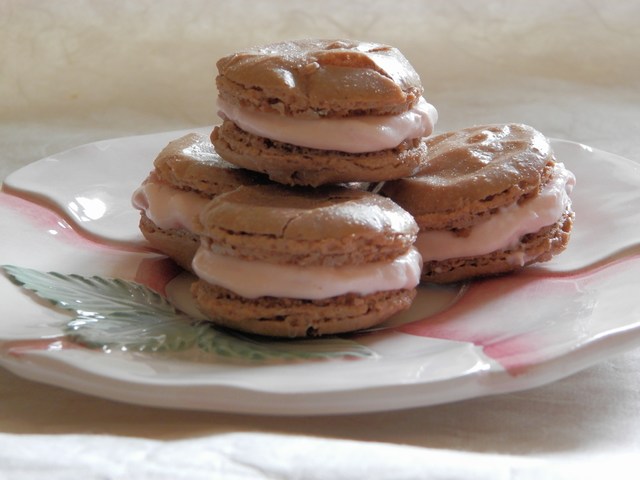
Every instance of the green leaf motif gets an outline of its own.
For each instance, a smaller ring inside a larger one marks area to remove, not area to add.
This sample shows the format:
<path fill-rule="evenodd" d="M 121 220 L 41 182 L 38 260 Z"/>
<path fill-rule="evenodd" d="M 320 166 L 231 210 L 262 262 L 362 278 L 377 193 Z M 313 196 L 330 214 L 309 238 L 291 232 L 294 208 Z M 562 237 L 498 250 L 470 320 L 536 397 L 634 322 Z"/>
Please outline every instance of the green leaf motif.
<path fill-rule="evenodd" d="M 61 274 L 6 265 L 1 267 L 14 283 L 34 293 L 38 296 L 65 310 L 75 313 L 75 317 L 65 324 L 64 333 L 76 342 L 91 348 L 100 348 L 105 351 L 117 350 L 143 352 L 178 352 L 193 349 L 213 355 L 218 359 L 260 362 L 307 360 L 352 357 L 364 358 L 376 356 L 369 348 L 350 340 L 336 337 L 323 339 L 287 340 L 275 340 L 227 331 L 206 322 L 198 321 L 179 311 L 163 296 L 141 284 L 120 279 L 109 279 L 97 276 L 87 277 L 75 274 Z"/>
<path fill-rule="evenodd" d="M 232 331 L 224 332 L 218 329 L 207 326 L 206 330 L 199 334 L 197 340 L 198 347 L 202 350 L 224 358 L 242 358 L 254 361 L 268 361 L 273 358 L 290 361 L 301 360 L 309 360 L 340 357 L 367 358 L 376 357 L 375 353 L 366 347 L 351 340 L 338 337 L 333 337 L 310 339 L 284 340 L 277 340 Z"/>

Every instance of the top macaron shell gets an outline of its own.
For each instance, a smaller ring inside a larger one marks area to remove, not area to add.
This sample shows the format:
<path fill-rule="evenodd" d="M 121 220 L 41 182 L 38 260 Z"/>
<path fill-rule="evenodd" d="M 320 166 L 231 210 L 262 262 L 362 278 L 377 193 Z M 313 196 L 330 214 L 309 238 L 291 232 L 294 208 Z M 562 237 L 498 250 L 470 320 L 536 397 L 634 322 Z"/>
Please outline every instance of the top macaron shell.
<path fill-rule="evenodd" d="M 406 111 L 414 105 L 423 93 L 420 78 L 408 61 L 396 48 L 382 44 L 342 40 L 299 40 L 277 43 L 251 49 L 221 58 L 217 63 L 219 74 L 216 81 L 220 96 L 229 102 L 261 111 L 274 112 L 293 116 L 318 117 L 340 117 L 354 115 L 391 115 Z"/>
<path fill-rule="evenodd" d="M 450 213 L 459 219 L 461 210 L 469 209 L 469 214 L 464 221 L 473 223 L 472 216 L 516 202 L 527 195 L 535 194 L 550 176 L 555 160 L 554 154 L 546 137 L 530 126 L 519 124 L 498 124 L 471 127 L 430 137 L 426 141 L 428 152 L 427 158 L 420 170 L 410 178 L 386 182 L 381 192 L 411 212 L 421 225 L 421 217 L 427 217 L 431 228 L 464 228 L 469 225 L 437 224 L 439 217 L 446 219 Z"/>
<path fill-rule="evenodd" d="M 273 185 L 263 185 L 241 188 L 218 197 L 209 203 L 200 216 L 200 234 L 211 239 L 213 250 L 248 259 L 303 265 L 339 266 L 345 264 L 355 265 L 375 261 L 385 261 L 405 252 L 414 242 L 418 229 L 413 217 L 389 199 L 365 191 L 336 186 L 313 189 L 299 189 Z"/>
<path fill-rule="evenodd" d="M 190 133 L 168 143 L 158 155 L 154 161 L 154 172 L 160 180 L 177 188 L 185 190 L 193 190 L 208 196 L 213 196 L 230 191 L 242 185 L 249 185 L 269 182 L 266 177 L 257 173 L 242 169 L 222 159 L 215 150 L 207 134 Z"/>

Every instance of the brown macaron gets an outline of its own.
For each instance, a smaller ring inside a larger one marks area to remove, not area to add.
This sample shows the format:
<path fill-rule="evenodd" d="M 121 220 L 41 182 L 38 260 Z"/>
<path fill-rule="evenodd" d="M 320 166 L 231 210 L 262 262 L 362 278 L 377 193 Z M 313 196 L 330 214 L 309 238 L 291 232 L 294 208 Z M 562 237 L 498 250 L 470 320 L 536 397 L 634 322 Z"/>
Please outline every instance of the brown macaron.
<path fill-rule="evenodd" d="M 419 279 L 420 259 L 413 246 L 418 227 L 411 216 L 389 199 L 364 191 L 336 186 L 313 189 L 267 185 L 243 187 L 217 197 L 208 204 L 199 217 L 199 231 L 203 241 L 193 261 L 194 271 L 199 278 L 192 290 L 200 309 L 214 323 L 246 332 L 279 337 L 300 337 L 349 332 L 379 324 L 390 316 L 410 306 Z"/>
<path fill-rule="evenodd" d="M 423 89 L 419 76 L 407 60 L 396 48 L 381 44 L 344 40 L 300 40 L 284 42 L 258 47 L 224 57 L 217 62 L 218 74 L 216 81 L 223 124 L 214 128 L 211 139 L 220 155 L 230 162 L 245 168 L 265 173 L 273 180 L 283 184 L 319 186 L 323 184 L 356 181 L 382 181 L 410 175 L 418 168 L 426 153 L 423 138 L 431 133 L 437 117 L 435 109 L 422 98 Z"/>
<path fill-rule="evenodd" d="M 431 137 L 427 141 L 429 155 L 422 169 L 410 178 L 385 183 L 380 191 L 412 214 L 421 228 L 416 244 L 424 260 L 422 278 L 424 282 L 442 283 L 460 281 L 475 277 L 511 272 L 529 264 L 546 261 L 566 248 L 574 217 L 569 196 L 575 183 L 574 175 L 557 162 L 547 137 L 531 127 L 520 123 L 476 126 Z"/>
<path fill-rule="evenodd" d="M 154 162 L 154 169 L 133 195 L 133 204 L 141 213 L 139 228 L 144 236 L 153 247 L 170 257 L 179 265 L 191 271 L 191 261 L 200 243 L 199 238 L 193 231 L 193 224 L 200 211 L 211 198 L 241 186 L 269 182 L 265 177 L 226 162 L 216 153 L 208 137 L 202 134 L 190 133 L 171 142 L 159 153 Z"/>

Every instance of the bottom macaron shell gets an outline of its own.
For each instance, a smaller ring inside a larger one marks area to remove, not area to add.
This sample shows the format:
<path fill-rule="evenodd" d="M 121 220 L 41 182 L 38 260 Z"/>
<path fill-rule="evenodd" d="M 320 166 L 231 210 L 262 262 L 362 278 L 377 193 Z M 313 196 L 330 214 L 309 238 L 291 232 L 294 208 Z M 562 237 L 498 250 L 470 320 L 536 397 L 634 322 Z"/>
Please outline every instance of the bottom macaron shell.
<path fill-rule="evenodd" d="M 199 237 L 186 229 L 163 229 L 159 227 L 142 213 L 139 225 L 140 230 L 143 235 L 152 246 L 172 259 L 180 266 L 188 271 L 192 271 L 191 263 L 200 243 Z"/>
<path fill-rule="evenodd" d="M 278 337 L 311 337 L 355 331 L 374 326 L 382 322 L 394 314 L 409 308 L 416 294 L 416 289 L 385 291 L 363 296 L 352 294 L 348 294 L 321 300 L 311 300 L 269 297 L 260 297 L 255 299 L 243 298 L 226 289 L 209 284 L 205 281 L 199 280 L 192 285 L 192 292 L 200 309 L 213 323 L 249 333 Z"/>
<path fill-rule="evenodd" d="M 267 174 L 272 181 L 288 185 L 316 186 L 334 183 L 353 182 L 377 182 L 402 178 L 412 175 L 421 165 L 427 153 L 426 145 L 423 140 L 407 141 L 395 148 L 376 152 L 354 154 L 335 151 L 312 149 L 275 141 L 246 132 L 227 120 L 220 126 L 215 127 L 211 135 L 211 140 L 220 156 L 229 162 L 246 169 Z"/>
<path fill-rule="evenodd" d="M 569 209 L 557 223 L 543 228 L 537 232 L 525 235 L 520 241 L 516 248 L 502 250 L 475 257 L 456 258 L 440 261 L 429 261 L 424 263 L 420 280 L 425 283 L 450 283 L 475 278 L 509 273 L 532 264 L 548 261 L 554 256 L 564 251 L 569 241 L 574 219 L 574 212 Z"/>

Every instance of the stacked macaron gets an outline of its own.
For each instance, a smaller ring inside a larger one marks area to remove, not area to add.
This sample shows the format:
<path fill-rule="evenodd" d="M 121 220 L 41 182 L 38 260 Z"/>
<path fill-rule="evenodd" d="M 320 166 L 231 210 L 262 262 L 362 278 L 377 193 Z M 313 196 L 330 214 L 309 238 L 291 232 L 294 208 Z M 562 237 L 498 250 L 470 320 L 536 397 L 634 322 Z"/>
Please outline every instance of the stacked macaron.
<path fill-rule="evenodd" d="M 421 259 L 413 245 L 419 228 L 411 215 L 391 200 L 358 187 L 365 183 L 399 179 L 417 172 L 426 157 L 425 137 L 431 134 L 438 113 L 423 97 L 423 88 L 416 72 L 397 49 L 384 45 L 349 41 L 306 40 L 280 43 L 233 54 L 218 61 L 218 106 L 223 122 L 212 130 L 210 143 L 194 134 L 170 143 L 156 159 L 153 172 L 134 195 L 134 205 L 141 210 L 140 228 L 150 243 L 198 276 L 192 290 L 199 308 L 212 322 L 246 332 L 285 337 L 313 336 L 351 331 L 369 327 L 410 306 L 420 280 Z"/>

